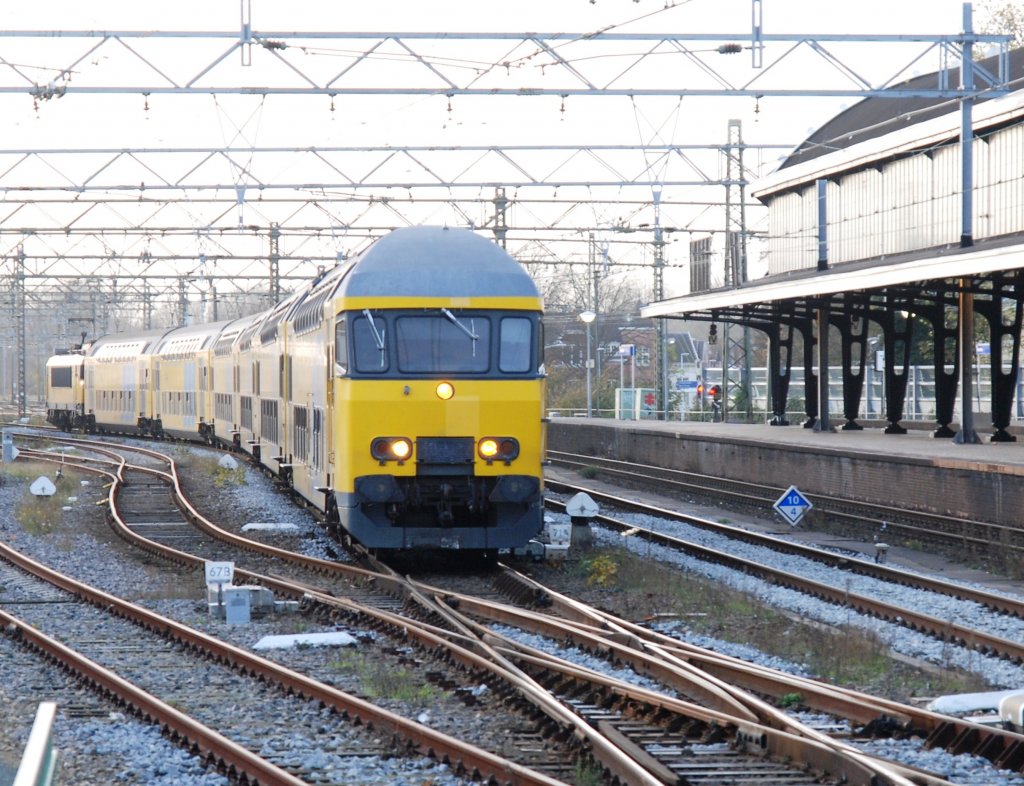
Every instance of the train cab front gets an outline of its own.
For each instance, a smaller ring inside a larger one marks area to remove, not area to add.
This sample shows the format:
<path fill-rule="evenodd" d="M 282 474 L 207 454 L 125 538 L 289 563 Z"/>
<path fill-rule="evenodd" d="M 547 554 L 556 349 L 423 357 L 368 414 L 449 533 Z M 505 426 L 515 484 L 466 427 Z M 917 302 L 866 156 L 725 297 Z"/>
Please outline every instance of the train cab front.
<path fill-rule="evenodd" d="M 443 548 L 493 551 L 523 546 L 540 531 L 543 522 L 541 465 L 544 446 L 540 312 L 505 308 L 452 308 L 436 304 L 420 308 L 366 309 L 339 317 L 336 327 L 335 432 L 339 468 L 335 485 L 339 524 L 350 536 L 369 548 L 390 549 Z"/>
<path fill-rule="evenodd" d="M 372 548 L 436 548 L 493 550 L 521 546 L 538 532 L 542 525 L 542 493 L 539 474 L 517 473 L 514 465 L 520 454 L 520 441 L 513 436 L 498 435 L 481 437 L 376 437 L 371 444 L 371 453 L 382 471 L 355 476 L 352 494 L 339 494 L 338 505 L 344 528 L 358 541 Z M 409 468 L 414 471 L 400 475 L 400 470 Z M 500 468 L 501 474 L 484 473 Z"/>

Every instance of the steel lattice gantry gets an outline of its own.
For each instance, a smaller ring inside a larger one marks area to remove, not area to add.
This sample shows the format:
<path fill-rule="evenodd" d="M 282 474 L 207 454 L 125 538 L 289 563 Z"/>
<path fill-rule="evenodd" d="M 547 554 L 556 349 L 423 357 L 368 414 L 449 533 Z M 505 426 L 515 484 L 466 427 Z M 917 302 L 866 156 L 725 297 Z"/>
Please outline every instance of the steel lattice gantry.
<path fill-rule="evenodd" d="M 651 98 L 850 96 L 961 98 L 978 90 L 996 95 L 1004 84 L 1008 36 L 978 35 L 967 26 L 957 35 L 841 35 L 765 34 L 759 0 L 753 0 L 752 29 L 743 33 L 620 32 L 613 28 L 578 32 L 393 32 L 260 29 L 254 22 L 248 0 L 242 0 L 238 28 L 231 30 L 0 30 L 0 99 L 30 98 L 40 119 L 68 102 L 141 96 L 144 116 L 171 101 L 233 95 L 261 102 L 271 97 L 310 98 L 343 115 L 347 101 L 398 96 L 425 96 L 447 101 L 480 97 L 489 101 L 555 98 L 559 102 L 581 97 L 620 98 L 631 102 Z M 719 164 L 694 161 L 699 148 L 733 160 L 777 145 L 660 145 L 633 138 L 618 145 L 414 145 L 333 147 L 294 141 L 306 128 L 288 128 L 287 144 L 149 147 L 129 143 L 106 149 L 85 147 L 11 148 L 0 153 L 0 232 L 22 234 L 0 250 L 10 256 L 18 243 L 33 257 L 23 238 L 50 233 L 53 256 L 76 257 L 55 240 L 62 231 L 83 258 L 171 258 L 176 251 L 147 247 L 146 237 L 192 233 L 195 259 L 233 256 L 267 259 L 269 239 L 260 249 L 226 246 L 227 231 L 252 227 L 309 238 L 304 248 L 277 247 L 279 259 L 331 259 L 317 241 L 364 229 L 367 239 L 387 228 L 421 220 L 406 209 L 414 202 L 445 200 L 461 224 L 494 229 L 508 244 L 517 232 L 508 207 L 540 188 L 570 203 L 523 227 L 522 234 L 552 243 L 551 228 L 583 213 L 572 205 L 609 204 L 616 199 L 645 199 L 646 210 L 633 212 L 636 224 L 655 225 L 654 190 L 660 193 L 662 226 L 687 226 L 687 231 L 721 231 L 666 215 L 681 189 L 709 184 L 740 192 L 749 174 L 734 169 L 725 180 L 705 173 Z M 910 88 L 897 81 L 903 70 L 931 61 L 944 68 L 977 41 L 999 48 L 996 68 L 977 70 L 977 88 L 945 84 Z M 851 44 L 893 48 L 892 66 L 869 79 L 847 61 Z M 775 73 L 807 61 L 820 64 L 828 82 L 803 86 L 776 80 Z M 576 240 L 601 227 L 599 211 L 570 235 Z M 85 250 L 76 233 L 92 226 L 96 249 Z M 299 178 L 282 177 L 279 162 L 287 156 Z M 298 200 L 273 209 L 276 200 Z M 119 222 L 109 212 L 127 211 Z M 116 116 L 106 132 L 117 133 Z M 233 136 L 246 136 L 244 122 Z"/>
<path fill-rule="evenodd" d="M 947 97 L 957 89 L 941 85 L 925 90 L 900 88 L 895 78 L 930 50 L 944 60 L 957 60 L 966 41 L 996 45 L 1006 52 L 1009 36 L 968 33 L 953 35 L 766 34 L 755 21 L 750 33 L 619 32 L 614 30 L 570 32 L 388 32 L 257 30 L 247 18 L 245 1 L 240 29 L 216 31 L 162 30 L 0 30 L 0 94 L 27 94 L 41 102 L 76 94 L 138 94 L 149 96 L 180 94 L 317 95 L 330 97 L 359 95 L 524 96 L 714 96 L 729 95 L 759 98 L 778 96 L 834 96 Z M 852 43 L 913 44 L 922 47 L 876 86 L 865 79 L 836 48 Z M 768 73 L 806 52 L 839 77 L 841 84 L 830 86 L 773 85 Z M 63 52 L 63 63 L 47 67 L 41 79 L 3 51 L 27 42 L 35 51 Z M 405 65 L 402 84 L 368 84 L 365 71 L 384 55 Z M 736 54 L 749 50 L 754 74 L 737 75 L 710 60 L 709 54 Z M 130 80 L 105 81 L 102 68 L 88 70 L 85 65 L 108 56 L 133 68 Z M 191 57 L 166 57 L 166 42 L 188 45 Z M 254 77 L 247 72 L 259 65 L 271 68 L 271 79 Z M 987 74 L 991 88 L 1004 83 L 1002 74 Z M 671 55 L 679 70 L 665 68 L 665 55 Z M 322 56 L 329 43 L 335 56 Z"/>
<path fill-rule="evenodd" d="M 647 226 L 658 291 L 665 265 L 663 232 L 721 232 L 718 226 L 699 218 L 707 208 L 684 214 L 684 189 L 706 184 L 740 193 L 750 174 L 733 170 L 725 179 L 705 174 L 716 167 L 695 162 L 700 147 L 717 159 L 736 144 L 662 145 L 635 139 L 604 145 L 417 145 L 335 147 L 311 145 L 307 128 L 294 122 L 270 145 L 259 146 L 237 127 L 242 143 L 139 145 L 113 116 L 104 130 L 116 140 L 107 148 L 69 144 L 12 147 L 0 153 L 0 252 L 10 279 L 14 302 L 39 283 L 70 291 L 99 273 L 110 279 L 120 301 L 173 289 L 178 319 L 188 316 L 183 287 L 198 289 L 215 309 L 219 286 L 264 282 L 251 297 L 269 296 L 293 277 L 302 279 L 392 227 L 423 220 L 409 207 L 444 203 L 461 225 L 489 229 L 520 258 L 565 262 L 549 250 L 556 241 L 577 241 L 585 250 L 591 233 Z M 553 101 L 564 118 L 567 103 L 583 97 L 617 98 L 629 102 L 658 98 L 744 97 L 753 100 L 802 96 L 963 98 L 979 91 L 997 94 L 1003 89 L 1008 36 L 962 33 L 954 35 L 769 35 L 756 20 L 748 33 L 690 34 L 605 30 L 574 33 L 343 32 L 260 29 L 253 21 L 248 0 L 242 0 L 239 28 L 232 30 L 0 30 L 0 97 L 8 111 L 20 100 L 41 119 L 82 101 L 131 101 L 131 113 L 182 113 L 180 101 L 235 96 L 254 101 L 311 99 L 332 116 L 345 113 L 353 102 L 415 95 L 465 107 L 467 101 Z M 995 45 L 1002 54 L 994 70 L 979 69 L 977 88 L 947 85 L 908 89 L 898 84 L 899 73 L 928 59 L 943 67 L 977 42 Z M 913 50 L 889 72 L 868 78 L 846 63 L 844 47 L 858 43 Z M 796 87 L 773 80 L 775 74 L 802 56 L 826 64 L 831 83 Z M 315 173 L 290 178 L 258 159 L 307 159 Z M 75 317 L 100 323 L 113 294 L 96 296 L 91 312 Z M 544 202 L 552 209 L 543 215 L 532 208 Z"/>

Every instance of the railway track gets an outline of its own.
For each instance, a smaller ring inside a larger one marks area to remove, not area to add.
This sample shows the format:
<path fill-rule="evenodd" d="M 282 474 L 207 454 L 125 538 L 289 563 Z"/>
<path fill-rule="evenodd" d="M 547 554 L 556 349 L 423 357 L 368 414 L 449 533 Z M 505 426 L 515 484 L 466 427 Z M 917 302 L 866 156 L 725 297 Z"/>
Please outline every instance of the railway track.
<path fill-rule="evenodd" d="M 164 700 L 139 685 L 141 681 L 137 670 L 130 679 L 123 678 L 115 668 L 146 662 L 150 685 L 160 678 L 155 676 L 181 672 L 182 667 L 196 668 L 187 658 L 188 650 L 178 649 L 159 639 L 141 640 L 137 630 L 118 630 L 118 619 L 100 611 L 72 594 L 67 596 L 62 614 L 56 614 L 54 605 L 49 605 L 45 613 L 31 614 L 33 595 L 22 581 L 22 614 L 18 617 L 0 608 L 0 622 L 6 635 L 79 676 L 81 680 L 115 701 L 187 740 L 216 762 L 216 768 L 235 777 L 247 776 L 259 783 L 297 785 L 304 782 L 293 774 L 239 746 L 190 715 L 178 711 L 170 702 L 180 705 L 180 700 L 166 695 Z M 67 626 L 68 615 L 74 616 L 79 641 L 69 644 L 56 638 L 53 631 Z M 52 594 L 51 585 L 40 583 L 39 597 Z M 214 680 L 208 664 L 203 664 L 203 679 Z M 126 647 L 125 641 L 133 642 L 132 648 Z M 87 654 L 81 648 L 85 645 L 91 651 Z M 11 602 L 5 598 L 4 607 Z M 194 705 L 189 712 L 197 712 Z"/>
<path fill-rule="evenodd" d="M 998 767 L 1018 771 L 1024 766 L 1024 736 L 825 684 L 768 669 L 692 646 L 592 608 L 540 586 L 522 576 L 515 580 L 523 586 L 517 591 L 527 598 L 544 597 L 545 615 L 513 612 L 506 606 L 495 607 L 456 595 L 457 607 L 482 619 L 521 628 L 557 641 L 568 641 L 583 650 L 602 653 L 617 663 L 627 664 L 638 673 L 652 676 L 686 696 L 720 708 L 735 717 L 732 698 L 739 700 L 758 721 L 781 731 L 789 727 L 790 721 L 756 697 L 779 700 L 788 695 L 800 695 L 804 708 L 847 720 L 865 734 L 922 735 L 932 745 L 958 753 L 971 752 L 989 759 Z M 551 615 L 578 623 L 574 630 L 550 623 Z M 700 678 L 709 677 L 708 683 L 688 681 L 692 667 Z M 645 693 L 626 694 L 628 701 L 643 702 Z M 725 690 L 728 695 L 724 700 L 717 690 Z M 673 668 L 686 664 L 679 674 Z M 749 700 L 746 690 L 756 698 Z M 733 687 L 741 692 L 732 695 Z"/>
<path fill-rule="evenodd" d="M 659 506 L 646 504 L 615 494 L 607 493 L 582 485 L 577 485 L 549 479 L 546 484 L 551 490 L 571 494 L 584 491 L 593 498 L 609 505 L 618 510 L 638 512 L 681 522 L 740 541 L 811 559 L 822 564 L 901 585 L 971 601 L 996 612 L 1024 619 L 1024 602 L 1018 598 L 967 585 L 904 570 L 876 561 L 858 558 L 848 553 L 841 554 L 695 516 L 690 516 Z M 563 507 L 556 502 L 554 506 L 559 509 Z"/>
<path fill-rule="evenodd" d="M 570 611 L 570 618 L 450 592 L 406 579 L 395 578 L 394 591 L 408 593 L 462 634 L 442 634 L 489 661 L 476 663 L 517 690 L 521 700 L 530 697 L 555 722 L 567 726 L 589 743 L 591 752 L 620 783 L 684 784 L 700 770 L 717 773 L 708 783 L 721 783 L 723 766 L 740 780 L 767 777 L 780 783 L 942 783 L 942 778 L 921 776 L 893 763 L 877 761 L 775 709 L 758 698 L 647 647 L 636 649 L 617 640 L 616 621 L 599 631 L 571 619 L 584 607 L 558 604 L 558 611 Z M 631 666 L 637 675 L 646 675 L 664 687 L 639 687 L 624 679 L 596 672 L 502 634 L 496 625 L 534 632 L 554 642 L 573 640 L 583 648 Z M 501 575 L 507 591 L 535 600 L 558 596 L 507 568 Z M 448 654 L 472 668 L 472 656 L 450 649 Z M 516 667 L 510 674 L 491 664 L 508 660 Z M 618 757 L 623 754 L 641 770 L 626 766 Z M 673 690 L 693 700 L 675 699 Z M 523 684 L 519 673 L 528 674 L 531 680 Z M 396 625 L 407 624 L 404 618 L 392 621 Z"/>
<path fill-rule="evenodd" d="M 495 779 L 499 783 L 557 786 L 558 781 L 440 733 L 143 608 L 59 574 L 0 543 L 0 557 L 29 574 L 65 592 L 78 631 L 87 615 L 96 617 L 96 628 L 77 635 L 95 651 L 122 656 L 120 670 L 132 672 L 130 681 L 39 630 L 63 627 L 51 612 L 25 620 L 0 611 L 5 634 L 41 652 L 82 676 L 83 680 L 188 742 L 230 775 L 262 784 L 293 784 L 324 781 L 298 767 L 278 766 L 228 738 L 239 737 L 258 747 L 261 737 L 250 728 L 224 730 L 224 714 L 216 712 L 217 731 L 176 708 L 187 705 L 190 711 L 217 712 L 221 706 L 203 707 L 203 696 L 216 685 L 208 670 L 214 667 L 222 671 L 223 688 L 213 693 L 232 696 L 232 701 L 266 707 L 272 724 L 269 734 L 280 728 L 302 728 L 310 739 L 310 750 L 338 750 L 338 739 L 351 739 L 347 755 L 362 757 L 376 753 L 387 758 L 397 751 L 391 738 L 404 740 L 404 751 L 456 763 L 457 769 Z M 134 684 L 153 674 L 188 675 L 186 690 L 161 700 Z M 355 738 L 349 731 L 353 724 L 385 733 L 384 742 Z M 289 697 L 294 697 L 305 708 L 288 712 Z M 327 723 L 320 707 L 331 708 L 336 723 Z M 140 642 L 139 627 L 147 631 L 148 641 Z M 196 686 L 194 671 L 200 669 L 204 676 Z M 267 685 L 277 688 L 279 695 L 267 695 Z M 43 587 L 38 593 L 52 597 L 52 589 Z M 115 623 L 129 627 L 113 630 Z M 202 657 L 190 665 L 188 658 Z"/>
<path fill-rule="evenodd" d="M 702 560 L 714 562 L 877 618 L 896 623 L 946 641 L 1019 663 L 1024 663 L 1024 645 L 1019 638 L 1010 638 L 888 602 L 880 598 L 854 592 L 840 582 L 829 583 L 811 580 L 801 574 L 772 567 L 753 559 L 742 558 L 722 548 L 711 548 L 604 514 L 597 519 L 605 526 L 697 557 Z M 554 482 L 548 486 L 570 493 L 585 491 L 596 499 L 623 510 L 632 510 L 670 521 L 677 521 L 779 552 L 797 555 L 835 568 L 924 591 L 975 602 L 997 613 L 1024 618 L 1024 600 L 933 578 L 808 546 L 682 514 L 569 484 Z M 564 510 L 564 504 L 549 499 L 549 506 Z"/>
<path fill-rule="evenodd" d="M 387 730 L 389 737 L 405 741 L 397 748 L 452 762 L 456 769 L 493 779 L 497 783 L 523 783 L 552 784 L 561 782 L 516 763 L 432 731 L 421 725 L 334 690 L 314 680 L 287 674 L 282 677 L 277 666 L 261 659 L 252 660 L 231 649 L 218 649 L 214 643 L 195 632 L 151 616 L 145 611 L 124 606 L 104 593 L 80 586 L 70 578 L 51 576 L 52 580 L 76 593 L 76 597 L 84 597 L 154 630 L 172 630 L 184 646 L 203 649 L 211 657 L 232 664 L 237 671 L 280 685 L 282 690 L 310 697 L 316 702 L 332 708 L 341 717 L 374 728 Z M 133 527 L 124 519 L 137 520 L 135 515 L 122 516 L 127 510 L 117 488 L 130 471 L 167 475 L 162 468 L 132 466 L 112 459 L 110 454 L 124 450 L 119 447 L 98 460 L 80 456 L 62 461 L 82 469 L 104 474 L 111 481 L 109 518 L 121 536 L 150 554 L 194 570 L 201 568 L 204 560 L 181 551 L 176 545 L 147 538 L 148 528 Z M 249 548 L 263 558 L 304 564 L 307 575 L 328 574 L 340 580 L 348 590 L 344 595 L 365 594 L 357 588 L 370 574 L 355 567 L 302 558 L 256 542 L 247 541 Z M 310 585 L 290 582 L 278 576 L 263 576 L 244 569 L 235 574 L 248 582 L 259 583 L 296 598 L 301 598 Z M 216 533 L 237 552 L 238 545 L 245 540 L 220 530 L 204 520 L 206 529 Z M 144 514 L 152 511 L 152 489 L 135 499 L 144 501 Z M 377 592 L 380 605 L 397 607 L 392 597 Z M 177 501 L 193 516 L 198 516 L 181 496 Z M 47 455 L 25 451 L 24 456 L 42 459 Z M 110 449 L 94 444 L 89 451 L 105 452 Z M 218 755 L 215 749 L 200 748 L 213 758 Z M 193 542 L 203 542 L 207 535 L 201 533 Z M 336 582 L 329 585 L 331 591 L 336 591 L 340 585 Z M 165 459 L 165 469 L 173 467 L 173 463 Z M 396 748 L 391 742 L 388 747 L 392 754 Z M 22 562 L 23 569 L 35 569 Z M 194 737 L 183 737 L 197 744 Z M 98 467 L 89 466 L 97 460 Z"/>
<path fill-rule="evenodd" d="M 793 783 L 942 783 L 941 778 L 923 776 L 867 757 L 846 743 L 786 715 L 762 698 L 792 691 L 792 680 L 757 668 L 740 678 L 741 666 L 711 653 L 697 654 L 621 620 L 607 617 L 506 571 L 502 591 L 524 597 L 528 604 L 553 600 L 557 616 L 414 582 L 389 573 L 277 554 L 284 561 L 312 563 L 315 573 L 344 574 L 352 586 L 379 590 L 423 611 L 430 621 L 421 625 L 379 601 L 381 592 L 367 592 L 358 600 L 326 593 L 306 581 L 298 585 L 278 577 L 239 570 L 245 579 L 303 599 L 307 607 L 328 616 L 367 620 L 416 641 L 423 650 L 443 653 L 443 657 L 479 674 L 547 719 L 544 732 L 562 740 L 574 739 L 581 752 L 597 761 L 608 776 L 621 783 L 682 783 L 699 765 L 729 766 L 765 776 L 765 762 L 772 761 L 778 777 Z M 838 694 L 827 686 L 804 687 L 818 708 L 865 726 L 881 727 L 881 716 L 899 718 L 897 733 L 912 733 L 929 719 L 935 728 L 954 729 L 961 739 L 983 734 L 990 760 L 1010 769 L 1018 769 L 1021 738 L 1008 732 L 998 733 L 953 720 L 922 716 L 912 723 L 908 711 L 864 697 Z M 497 634 L 489 625 L 509 625 L 600 653 L 662 683 L 680 695 L 635 686 L 596 674 Z M 150 540 L 144 548 L 181 564 L 198 564 L 201 559 Z M 116 502 L 110 515 L 123 536 L 141 544 L 140 535 L 120 521 Z M 465 752 L 447 754 L 469 771 L 485 771 L 465 765 Z M 190 519 L 201 518 L 186 501 L 178 500 Z M 221 538 L 217 528 L 209 522 L 200 525 L 205 533 Z M 249 551 L 267 552 L 267 546 L 249 542 Z M 237 537 L 224 532 L 226 542 L 241 546 Z M 110 498 L 118 499 L 114 483 Z"/>
<path fill-rule="evenodd" d="M 1024 530 L 1008 526 L 879 505 L 843 498 L 814 494 L 804 494 L 813 504 L 817 515 L 855 531 L 878 532 L 884 523 L 888 540 L 901 539 L 943 549 L 950 553 L 978 555 L 1002 564 L 1019 564 L 1024 557 Z M 547 459 L 553 464 L 575 470 L 596 471 L 619 484 L 636 488 L 656 490 L 677 495 L 709 496 L 732 505 L 767 511 L 786 489 L 678 470 L 618 461 L 606 458 L 548 450 Z"/>

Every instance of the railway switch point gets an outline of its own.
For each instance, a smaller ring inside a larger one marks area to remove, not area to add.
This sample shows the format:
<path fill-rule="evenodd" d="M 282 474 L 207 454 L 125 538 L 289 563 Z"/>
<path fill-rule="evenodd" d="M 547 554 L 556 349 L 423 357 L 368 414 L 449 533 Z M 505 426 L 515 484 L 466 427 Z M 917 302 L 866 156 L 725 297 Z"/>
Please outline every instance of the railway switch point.
<path fill-rule="evenodd" d="M 229 624 L 244 624 L 249 622 L 252 616 L 258 616 L 274 612 L 292 612 L 291 604 L 275 601 L 273 592 L 267 588 L 253 585 L 211 584 L 207 588 L 207 603 L 210 614 L 224 620 Z"/>

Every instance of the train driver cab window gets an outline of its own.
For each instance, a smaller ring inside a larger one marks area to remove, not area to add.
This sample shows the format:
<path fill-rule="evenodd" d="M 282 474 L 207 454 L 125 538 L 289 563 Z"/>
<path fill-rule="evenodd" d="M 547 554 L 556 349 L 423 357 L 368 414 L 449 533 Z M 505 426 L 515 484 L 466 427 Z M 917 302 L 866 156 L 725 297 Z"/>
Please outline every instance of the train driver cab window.
<path fill-rule="evenodd" d="M 398 361 L 400 371 L 404 373 L 486 373 L 490 367 L 490 319 L 485 315 L 457 312 L 443 308 L 433 314 L 399 317 L 396 326 Z"/>
<path fill-rule="evenodd" d="M 506 317 L 501 320 L 500 329 L 499 370 L 506 373 L 525 373 L 530 371 L 531 351 L 533 345 L 531 321 L 527 318 L 521 317 Z"/>
<path fill-rule="evenodd" d="M 349 365 L 348 352 L 347 322 L 345 316 L 341 316 L 337 319 L 335 331 L 335 349 L 334 376 L 343 376 L 347 374 Z"/>
<path fill-rule="evenodd" d="M 369 309 L 365 309 L 351 321 L 353 351 L 352 366 L 355 371 L 360 373 L 375 374 L 386 373 L 389 367 L 388 346 L 388 329 L 387 320 L 379 313 L 372 313 Z"/>

